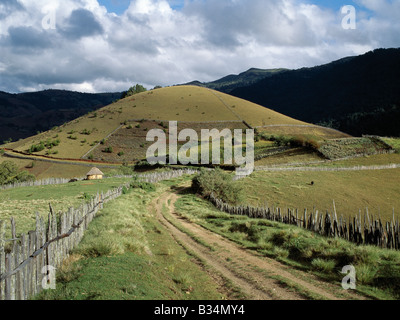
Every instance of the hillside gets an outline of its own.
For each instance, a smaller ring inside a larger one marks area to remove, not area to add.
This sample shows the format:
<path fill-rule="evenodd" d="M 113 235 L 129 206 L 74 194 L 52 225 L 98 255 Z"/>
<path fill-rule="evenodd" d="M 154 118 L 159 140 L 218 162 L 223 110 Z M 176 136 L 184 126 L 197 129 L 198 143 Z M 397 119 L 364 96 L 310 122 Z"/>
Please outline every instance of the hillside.
<path fill-rule="evenodd" d="M 215 81 L 204 83 L 198 81 L 194 81 L 187 84 L 188 85 L 193 85 L 200 86 L 220 91 L 225 93 L 229 93 L 238 87 L 242 87 L 251 85 L 261 80 L 289 70 L 285 69 L 262 69 L 252 68 L 238 75 L 229 75 Z"/>
<path fill-rule="evenodd" d="M 254 102 L 300 120 L 313 123 L 323 123 L 353 135 L 371 134 L 385 136 L 400 136 L 400 130 L 398 124 L 400 120 L 400 49 L 379 49 L 361 56 L 342 59 L 329 64 L 311 68 L 306 68 L 279 73 L 248 86 L 237 88 L 231 91 L 232 95 Z"/>
<path fill-rule="evenodd" d="M 81 116 L 89 112 L 110 104 L 121 97 L 121 93 L 111 93 L 91 94 L 74 92 L 62 90 L 46 90 L 41 92 L 14 94 L 0 92 L 0 142 L 11 139 L 14 141 L 34 135 L 39 131 L 45 131 L 55 126 L 58 126 Z"/>
<path fill-rule="evenodd" d="M 314 128 L 324 132 L 328 136 L 337 137 L 338 133 L 327 129 L 315 127 L 252 103 L 229 95 L 208 89 L 194 86 L 180 86 L 153 90 L 122 99 L 115 103 L 83 116 L 61 126 L 41 134 L 4 146 L 17 152 L 28 153 L 30 149 L 34 155 L 47 156 L 64 159 L 78 159 L 82 158 L 115 163 L 132 162 L 144 159 L 149 145 L 146 141 L 147 132 L 153 128 L 168 129 L 168 121 L 174 120 L 179 121 L 179 128 L 189 127 L 196 130 L 217 128 L 244 129 L 249 126 L 256 127 L 266 126 L 265 131 L 269 128 L 275 132 L 289 128 L 297 128 L 301 131 L 308 132 Z"/>

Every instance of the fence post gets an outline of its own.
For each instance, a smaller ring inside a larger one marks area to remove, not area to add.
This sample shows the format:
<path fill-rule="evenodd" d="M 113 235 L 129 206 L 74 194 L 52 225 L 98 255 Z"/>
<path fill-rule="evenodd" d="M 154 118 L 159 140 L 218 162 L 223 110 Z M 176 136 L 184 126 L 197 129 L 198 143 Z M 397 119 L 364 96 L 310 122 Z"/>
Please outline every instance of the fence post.
<path fill-rule="evenodd" d="M 0 276 L 4 274 L 5 272 L 5 249 L 4 251 L 5 243 L 5 237 L 6 225 L 5 221 L 0 220 Z M 0 300 L 4 300 L 5 298 L 5 282 L 4 280 L 0 280 Z"/>

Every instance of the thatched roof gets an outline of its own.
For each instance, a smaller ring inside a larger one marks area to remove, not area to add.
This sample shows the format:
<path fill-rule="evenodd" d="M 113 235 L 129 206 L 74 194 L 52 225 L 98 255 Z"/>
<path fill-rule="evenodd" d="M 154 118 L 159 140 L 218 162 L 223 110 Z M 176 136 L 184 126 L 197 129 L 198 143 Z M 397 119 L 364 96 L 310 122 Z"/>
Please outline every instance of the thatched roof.
<path fill-rule="evenodd" d="M 100 175 L 104 175 L 103 171 L 102 173 L 98 168 L 92 168 L 87 174 L 87 176 Z"/>

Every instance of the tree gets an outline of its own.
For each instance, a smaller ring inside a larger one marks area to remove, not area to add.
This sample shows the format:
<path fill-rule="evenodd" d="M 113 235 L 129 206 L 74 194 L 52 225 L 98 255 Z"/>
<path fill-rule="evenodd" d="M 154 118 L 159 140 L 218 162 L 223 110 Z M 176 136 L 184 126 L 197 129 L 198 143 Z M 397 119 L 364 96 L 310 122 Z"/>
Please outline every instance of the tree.
<path fill-rule="evenodd" d="M 4 161 L 4 162 L 0 164 L 0 185 L 10 184 L 13 183 L 20 182 L 31 181 L 35 180 L 35 176 L 34 176 L 30 174 L 26 171 L 20 171 L 15 163 L 11 161 Z"/>
<path fill-rule="evenodd" d="M 123 93 L 122 98 L 125 98 L 142 92 L 146 92 L 148 90 L 145 87 L 139 84 L 135 84 L 137 85 L 133 86 L 127 91 Z"/>

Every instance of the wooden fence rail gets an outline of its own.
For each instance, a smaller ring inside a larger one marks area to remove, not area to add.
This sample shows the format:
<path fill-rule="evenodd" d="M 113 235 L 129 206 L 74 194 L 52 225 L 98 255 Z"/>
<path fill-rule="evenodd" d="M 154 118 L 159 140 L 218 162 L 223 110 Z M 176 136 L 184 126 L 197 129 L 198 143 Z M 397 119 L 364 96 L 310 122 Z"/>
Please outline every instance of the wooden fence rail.
<path fill-rule="evenodd" d="M 11 239 L 5 239 L 7 225 L 5 221 L 0 220 L 0 300 L 26 300 L 39 293 L 43 288 L 43 282 L 48 279 L 49 268 L 58 268 L 71 252 L 81 241 L 86 230 L 98 211 L 103 208 L 104 203 L 115 199 L 122 195 L 124 187 L 129 187 L 129 183 L 120 187 L 106 192 L 99 193 L 88 202 L 83 204 L 77 209 L 71 208 L 66 212 L 55 213 L 50 204 L 47 222 L 37 212 L 35 230 L 17 237 L 15 219 L 10 219 Z M 136 176 L 143 181 L 154 183 L 196 173 L 196 170 L 175 170 L 177 171 L 160 172 L 149 174 L 144 174 Z M 45 183 L 54 184 L 65 182 L 56 179 L 50 179 Z"/>
<path fill-rule="evenodd" d="M 216 198 L 212 195 L 209 200 L 221 211 L 233 215 L 238 215 L 247 216 L 251 218 L 266 219 L 296 226 L 312 231 L 324 236 L 341 238 L 358 244 L 373 245 L 383 248 L 398 250 L 400 249 L 400 233 L 399 220 L 393 215 L 392 221 L 384 223 L 381 219 L 373 216 L 366 210 L 362 219 L 361 210 L 358 215 L 353 218 L 346 219 L 342 215 L 338 219 L 335 206 L 333 212 L 329 212 L 323 213 L 318 211 L 308 212 L 306 208 L 302 213 L 297 209 L 288 209 L 284 212 L 279 208 L 271 207 L 232 206 Z"/>
<path fill-rule="evenodd" d="M 98 193 L 90 202 L 83 204 L 77 209 L 71 208 L 66 212 L 55 213 L 50 206 L 47 223 L 38 213 L 36 216 L 36 230 L 23 234 L 17 238 L 16 233 L 16 224 L 13 217 L 10 222 L 12 239 L 8 240 L 5 239 L 6 227 L 6 221 L 0 221 L 0 300 L 25 300 L 37 294 L 41 291 L 43 286 L 42 282 L 47 280 L 48 266 L 55 268 L 59 267 L 64 259 L 68 257 L 70 251 L 79 244 L 85 231 L 99 210 L 103 208 L 103 204 L 116 198 L 122 194 L 123 186 L 104 193 Z"/>

